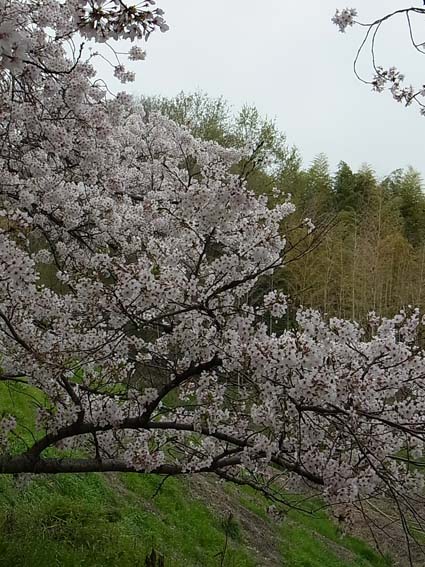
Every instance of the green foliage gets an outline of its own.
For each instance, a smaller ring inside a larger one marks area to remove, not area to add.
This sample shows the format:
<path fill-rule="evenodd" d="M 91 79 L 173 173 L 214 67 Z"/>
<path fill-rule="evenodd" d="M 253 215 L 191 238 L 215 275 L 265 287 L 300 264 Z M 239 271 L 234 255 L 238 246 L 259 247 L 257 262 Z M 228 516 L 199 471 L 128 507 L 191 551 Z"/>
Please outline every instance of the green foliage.
<path fill-rule="evenodd" d="M 187 94 L 181 93 L 173 99 L 153 98 L 144 100 L 147 108 L 159 110 L 188 127 L 195 135 L 227 145 L 257 147 L 254 159 L 249 164 L 248 186 L 258 193 L 267 195 L 271 204 L 283 201 L 289 192 L 298 210 L 281 229 L 287 237 L 287 266 L 269 279 L 261 280 L 249 300 L 255 302 L 263 291 L 275 285 L 292 297 L 292 306 L 285 321 L 278 325 L 269 320 L 270 328 L 277 333 L 294 324 L 294 312 L 299 304 L 319 309 L 329 315 L 354 319 L 364 323 L 370 311 L 374 310 L 380 315 L 391 316 L 409 305 L 425 308 L 425 199 L 419 174 L 411 169 L 396 171 L 381 181 L 368 165 L 355 172 L 345 161 L 340 163 L 334 175 L 330 172 L 326 156 L 320 153 L 308 168 L 302 168 L 299 154 L 295 148 L 289 148 L 285 136 L 272 120 L 262 117 L 255 107 L 243 107 L 236 115 L 225 100 L 210 98 L 203 93 Z M 318 228 L 315 234 L 308 236 L 302 222 L 305 217 L 311 218 Z M 281 191 L 278 198 L 271 190 L 276 187 Z M 240 163 L 242 169 L 248 164 Z"/>
<path fill-rule="evenodd" d="M 332 211 L 333 199 L 333 183 L 329 168 L 328 160 L 324 154 L 319 154 L 313 161 L 309 169 L 298 174 L 300 181 L 297 189 L 294 193 L 294 200 L 300 215 L 317 218 L 319 216 L 328 213 Z"/>
<path fill-rule="evenodd" d="M 334 194 L 336 211 L 346 211 L 355 213 L 359 213 L 365 209 L 376 185 L 374 173 L 370 169 L 365 168 L 354 174 L 349 165 L 344 162 L 340 162 L 338 169 L 335 175 L 333 188 Z"/>
<path fill-rule="evenodd" d="M 422 190 L 422 181 L 419 173 L 409 167 L 406 171 L 401 170 L 397 170 L 390 175 L 383 183 L 388 192 L 389 197 L 394 197 L 398 201 L 397 205 L 403 221 L 404 231 L 406 237 L 412 245 L 417 246 L 423 243 L 425 239 L 425 196 Z"/>
<path fill-rule="evenodd" d="M 167 116 L 180 125 L 188 127 L 195 136 L 207 140 L 214 140 L 226 147 L 237 145 L 238 141 L 233 131 L 232 125 L 231 110 L 229 104 L 221 97 L 214 99 L 203 93 L 199 92 L 188 94 L 181 92 L 173 98 L 168 98 L 160 96 L 150 97 L 142 97 L 141 101 L 144 107 L 147 112 L 159 112 Z"/>
<path fill-rule="evenodd" d="M 241 530 L 239 522 L 234 518 L 233 514 L 230 513 L 222 522 L 222 526 L 225 533 L 228 537 L 236 541 L 241 541 Z"/>
<path fill-rule="evenodd" d="M 299 170 L 301 159 L 296 149 L 288 147 L 286 137 L 278 128 L 273 120 L 261 116 L 258 110 L 254 107 L 246 105 L 235 115 L 231 107 L 222 97 L 212 98 L 201 92 L 187 94 L 182 92 L 172 98 L 160 97 L 143 97 L 141 101 L 147 113 L 155 111 L 162 113 L 179 124 L 188 128 L 194 136 L 207 140 L 213 140 L 226 147 L 235 147 L 240 148 L 249 147 L 257 150 L 252 174 L 263 174 L 268 178 L 258 175 L 262 182 L 252 183 L 257 188 L 270 189 L 269 184 L 280 175 L 289 175 Z"/>

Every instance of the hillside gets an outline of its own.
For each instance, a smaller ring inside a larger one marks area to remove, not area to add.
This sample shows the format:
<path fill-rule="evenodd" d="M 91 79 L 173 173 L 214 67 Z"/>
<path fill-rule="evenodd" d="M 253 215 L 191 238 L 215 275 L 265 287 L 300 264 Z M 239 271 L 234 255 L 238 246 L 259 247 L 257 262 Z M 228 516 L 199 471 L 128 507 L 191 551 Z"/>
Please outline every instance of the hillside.
<path fill-rule="evenodd" d="M 310 516 L 293 510 L 279 522 L 267 515 L 268 501 L 251 490 L 224 484 L 211 477 L 166 478 L 150 475 L 124 474 L 75 475 L 0 477 L 0 567 L 77 567 L 129 567 L 144 566 L 146 557 L 154 549 L 164 556 L 165 567 L 244 567 L 289 565 L 295 567 L 385 567 L 392 564 L 380 557 L 366 544 L 355 538 L 342 536 L 335 524 L 324 514 Z M 19 416 L 24 424 L 14 444 L 18 446 L 31 436 L 34 429 L 33 407 L 35 402 L 27 395 L 36 393 L 21 385 L 13 388 L 0 384 L 0 411 L 7 411 Z"/>
<path fill-rule="evenodd" d="M 88 566 L 144 566 L 146 557 L 153 548 L 163 554 L 166 566 L 213 566 L 242 567 L 290 565 L 296 567 L 384 567 L 391 564 L 378 557 L 366 544 L 354 538 L 341 536 L 335 526 L 324 515 L 318 518 L 292 513 L 278 524 L 267 517 L 265 502 L 256 495 L 230 487 L 222 487 L 210 478 L 192 481 L 168 479 L 155 497 L 160 478 L 133 475 L 103 476 L 92 474 L 84 476 L 58 476 L 33 480 L 6 478 L 0 479 L 0 566 L 41 567 L 57 565 L 63 567 Z"/>

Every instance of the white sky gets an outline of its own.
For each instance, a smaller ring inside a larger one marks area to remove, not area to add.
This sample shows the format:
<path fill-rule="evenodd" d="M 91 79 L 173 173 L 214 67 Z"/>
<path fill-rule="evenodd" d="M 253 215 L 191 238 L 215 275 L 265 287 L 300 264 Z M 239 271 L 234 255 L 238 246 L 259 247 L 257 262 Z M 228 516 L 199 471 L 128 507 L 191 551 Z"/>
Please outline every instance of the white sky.
<path fill-rule="evenodd" d="M 349 0 L 261 0 L 158 0 L 157 4 L 165 10 L 170 31 L 164 34 L 157 32 L 149 39 L 147 60 L 138 64 L 136 82 L 128 89 L 135 93 L 173 96 L 182 90 L 187 92 L 201 90 L 213 96 L 223 96 L 237 109 L 245 103 L 254 104 L 263 114 L 276 119 L 278 125 L 286 133 L 289 143 L 298 146 L 306 165 L 320 152 L 327 154 L 333 169 L 340 159 L 357 168 L 363 163 L 370 163 L 380 176 L 410 164 L 425 175 L 424 145 L 425 121 L 416 107 L 407 109 L 392 100 L 389 94 L 376 94 L 355 79 L 352 70 L 352 62 L 362 37 L 360 29 L 354 28 L 342 35 L 330 21 L 336 9 L 352 5 Z M 407 75 L 406 81 L 417 85 L 425 82 L 425 57 L 415 53 L 410 46 L 405 20 L 399 19 L 384 29 L 378 41 L 378 62 L 387 67 L 395 64 Z M 370 21 L 392 10 L 413 4 L 421 7 L 423 0 L 352 0 L 361 21 Z"/>

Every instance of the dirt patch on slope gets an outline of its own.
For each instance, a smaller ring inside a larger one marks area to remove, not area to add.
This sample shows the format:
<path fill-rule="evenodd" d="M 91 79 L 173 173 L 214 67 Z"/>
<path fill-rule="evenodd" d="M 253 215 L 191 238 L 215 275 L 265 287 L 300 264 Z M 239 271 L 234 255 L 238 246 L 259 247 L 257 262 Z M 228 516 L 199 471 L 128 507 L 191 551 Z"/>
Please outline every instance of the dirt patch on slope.
<path fill-rule="evenodd" d="M 241 535 L 247 549 L 251 552 L 259 567 L 282 567 L 282 558 L 277 546 L 276 535 L 269 521 L 243 506 L 237 499 L 223 489 L 223 484 L 215 479 L 204 476 L 198 476 L 190 479 L 188 486 L 191 492 L 191 496 L 200 500 L 213 511 L 216 516 L 223 518 L 224 523 L 229 514 L 241 527 Z"/>

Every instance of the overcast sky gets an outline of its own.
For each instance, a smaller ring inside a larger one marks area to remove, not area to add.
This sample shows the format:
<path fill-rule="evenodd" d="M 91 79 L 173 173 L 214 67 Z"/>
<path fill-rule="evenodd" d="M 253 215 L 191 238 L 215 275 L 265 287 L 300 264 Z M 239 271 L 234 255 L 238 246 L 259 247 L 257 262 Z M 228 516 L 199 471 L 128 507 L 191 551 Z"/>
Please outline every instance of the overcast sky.
<path fill-rule="evenodd" d="M 393 101 L 389 94 L 378 95 L 356 80 L 352 71 L 352 61 L 362 37 L 361 30 L 353 29 L 342 35 L 330 21 L 336 9 L 347 7 L 345 0 L 260 0 L 158 0 L 157 4 L 165 10 L 170 31 L 164 34 L 156 33 L 148 40 L 148 60 L 138 64 L 137 80 L 131 87 L 132 92 L 173 96 L 182 90 L 187 92 L 201 90 L 213 96 L 223 96 L 237 109 L 246 103 L 253 104 L 264 114 L 275 119 L 287 136 L 288 142 L 298 147 L 307 166 L 320 151 L 328 155 L 332 168 L 342 159 L 357 169 L 365 162 L 372 165 L 380 176 L 397 168 L 412 165 L 425 176 L 424 144 L 425 118 L 421 117 L 416 107 L 407 109 Z M 410 49 L 405 20 L 399 19 L 383 30 L 378 43 L 378 62 L 386 66 L 397 65 L 415 85 L 425 82 L 425 58 Z M 370 21 L 389 11 L 409 5 L 422 5 L 420 0 L 352 0 L 361 21 Z M 365 74 L 372 76 L 365 57 Z"/>

